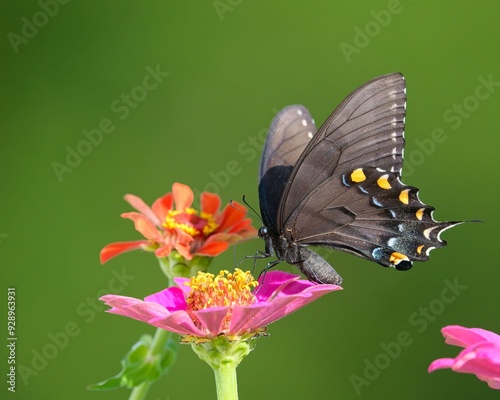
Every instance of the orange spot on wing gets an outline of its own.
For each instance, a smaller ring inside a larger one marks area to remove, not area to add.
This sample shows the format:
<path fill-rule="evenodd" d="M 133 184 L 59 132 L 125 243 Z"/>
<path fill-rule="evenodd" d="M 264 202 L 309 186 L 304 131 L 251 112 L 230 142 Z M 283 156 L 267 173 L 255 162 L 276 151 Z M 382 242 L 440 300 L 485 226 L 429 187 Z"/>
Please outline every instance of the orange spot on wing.
<path fill-rule="evenodd" d="M 411 189 L 405 189 L 400 192 L 399 199 L 403 204 L 409 204 L 409 190 Z"/>
<path fill-rule="evenodd" d="M 386 173 L 385 175 L 382 175 L 377 181 L 378 186 L 382 188 L 383 189 L 391 189 L 391 186 L 388 180 L 388 176 L 389 177 Z"/>
<path fill-rule="evenodd" d="M 358 183 L 364 181 L 366 178 L 366 176 L 363 171 L 362 168 L 358 168 L 351 173 L 351 180 L 356 183 Z"/>
<path fill-rule="evenodd" d="M 404 254 L 397 252 L 393 252 L 390 256 L 389 260 L 392 264 L 396 265 L 400 263 L 398 262 L 405 261 L 409 261 L 409 258 Z"/>

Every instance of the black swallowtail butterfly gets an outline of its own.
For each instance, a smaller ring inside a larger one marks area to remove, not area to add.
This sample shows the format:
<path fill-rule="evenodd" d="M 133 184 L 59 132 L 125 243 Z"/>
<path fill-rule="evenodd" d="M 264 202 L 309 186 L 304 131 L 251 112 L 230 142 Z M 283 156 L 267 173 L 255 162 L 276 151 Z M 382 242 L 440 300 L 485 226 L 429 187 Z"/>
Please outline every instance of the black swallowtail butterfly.
<path fill-rule="evenodd" d="M 343 278 L 321 257 L 306 246 L 315 245 L 341 250 L 398 270 L 410 270 L 413 261 L 427 261 L 431 250 L 447 245 L 439 236 L 444 230 L 461 223 L 461 221 L 437 222 L 432 217 L 434 208 L 419 201 L 417 188 L 403 184 L 401 178 L 405 144 L 404 135 L 406 92 L 405 80 L 402 74 L 394 73 L 376 78 L 352 92 L 335 110 L 318 131 L 308 110 L 300 104 L 286 107 L 276 115 L 270 128 L 262 154 L 259 172 L 259 203 L 264 226 L 259 229 L 259 236 L 265 240 L 265 256 L 277 255 L 278 260 L 269 264 L 269 268 L 282 261 L 297 266 L 309 280 L 319 283 L 341 284 Z"/>

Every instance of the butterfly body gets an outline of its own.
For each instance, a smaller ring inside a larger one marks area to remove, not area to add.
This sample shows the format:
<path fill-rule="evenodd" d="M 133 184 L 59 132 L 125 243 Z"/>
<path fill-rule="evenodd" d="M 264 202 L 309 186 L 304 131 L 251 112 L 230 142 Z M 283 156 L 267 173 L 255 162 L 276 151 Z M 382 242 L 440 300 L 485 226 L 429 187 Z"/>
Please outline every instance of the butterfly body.
<path fill-rule="evenodd" d="M 266 244 L 265 249 L 266 256 L 276 255 L 277 259 L 276 263 L 283 261 L 295 266 L 310 280 L 316 282 L 326 283 L 326 282 L 339 285 L 342 283 L 342 279 L 338 273 L 331 267 L 331 265 L 318 254 L 310 250 L 304 245 L 300 245 L 292 239 L 288 239 L 283 236 L 275 236 L 275 232 L 268 231 L 266 227 L 261 227 L 259 231 L 259 236 L 264 239 Z"/>
<path fill-rule="evenodd" d="M 266 242 L 266 255 L 276 254 L 277 260 L 271 266 L 281 261 L 297 266 L 310 280 L 320 283 L 340 284 L 343 280 L 327 261 L 306 247 L 320 246 L 348 252 L 385 266 L 403 270 L 411 268 L 413 261 L 427 261 L 431 250 L 447 244 L 439 238 L 442 231 L 461 222 L 436 222 L 432 216 L 433 208 L 419 201 L 417 188 L 403 184 L 401 178 L 404 148 L 404 126 L 406 98 L 406 88 L 403 76 L 397 73 L 376 78 L 357 89 L 344 100 L 318 130 L 308 110 L 300 105 L 286 107 L 274 119 L 265 143 L 259 171 L 259 199 L 264 226 L 258 233 Z"/>

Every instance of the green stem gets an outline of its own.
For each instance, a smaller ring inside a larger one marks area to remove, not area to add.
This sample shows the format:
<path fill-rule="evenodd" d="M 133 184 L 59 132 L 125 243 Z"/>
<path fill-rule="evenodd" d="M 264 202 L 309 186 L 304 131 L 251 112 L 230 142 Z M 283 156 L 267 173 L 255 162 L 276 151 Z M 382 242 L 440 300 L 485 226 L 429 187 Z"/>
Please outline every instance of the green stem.
<path fill-rule="evenodd" d="M 162 271 L 167 278 L 169 287 L 174 285 L 173 279 L 176 277 L 181 277 L 190 278 L 196 275 L 200 271 L 205 271 L 208 269 L 209 265 L 213 258 L 204 256 L 197 256 L 190 260 L 184 259 L 180 254 L 173 250 L 168 257 L 163 257 L 157 258 Z"/>
<path fill-rule="evenodd" d="M 217 400 L 238 400 L 236 369 L 240 362 L 253 350 L 257 336 L 245 337 L 240 337 L 233 340 L 228 340 L 223 334 L 209 341 L 200 343 L 192 342 L 191 346 L 194 352 L 214 370 L 217 395 Z"/>
<path fill-rule="evenodd" d="M 158 356 L 162 354 L 164 348 L 166 343 L 170 337 L 172 333 L 163 329 L 157 328 L 151 344 L 147 358 L 153 358 Z M 141 400 L 145 399 L 150 386 L 151 386 L 152 382 L 144 382 L 134 388 L 129 396 L 129 400 Z"/>
<path fill-rule="evenodd" d="M 236 365 L 234 362 L 227 361 L 222 364 L 219 368 L 214 368 L 217 396 L 218 400 L 238 400 L 237 382 Z"/>
<path fill-rule="evenodd" d="M 133 388 L 131 393 L 129 397 L 129 400 L 141 400 L 145 399 L 148 391 L 151 384 L 151 382 L 144 382 L 139 385 Z"/>

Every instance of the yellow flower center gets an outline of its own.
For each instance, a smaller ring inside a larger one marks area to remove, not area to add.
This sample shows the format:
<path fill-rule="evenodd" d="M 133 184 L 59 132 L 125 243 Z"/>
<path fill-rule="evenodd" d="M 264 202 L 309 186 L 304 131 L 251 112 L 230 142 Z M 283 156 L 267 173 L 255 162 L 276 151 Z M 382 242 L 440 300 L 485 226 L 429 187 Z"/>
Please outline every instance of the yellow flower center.
<path fill-rule="evenodd" d="M 208 236 L 218 228 L 218 226 L 213 215 L 209 213 L 199 212 L 192 208 L 187 208 L 183 210 L 170 210 L 167 214 L 163 226 L 168 229 L 180 229 L 187 233 L 193 237 L 200 236 L 198 235 Z"/>
<path fill-rule="evenodd" d="M 251 305 L 256 301 L 252 291 L 258 284 L 249 271 L 245 272 L 236 268 L 234 274 L 224 270 L 219 272 L 218 276 L 208 273 L 200 272 L 184 284 L 191 288 L 191 292 L 187 299 L 187 309 L 189 314 L 195 323 L 199 322 L 193 312 L 199 310 L 216 307 L 230 307 L 223 323 L 222 330 L 228 329 L 231 318 L 232 311 L 232 307 L 236 305 L 245 306 Z"/>

